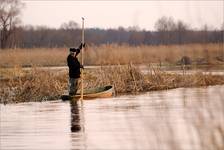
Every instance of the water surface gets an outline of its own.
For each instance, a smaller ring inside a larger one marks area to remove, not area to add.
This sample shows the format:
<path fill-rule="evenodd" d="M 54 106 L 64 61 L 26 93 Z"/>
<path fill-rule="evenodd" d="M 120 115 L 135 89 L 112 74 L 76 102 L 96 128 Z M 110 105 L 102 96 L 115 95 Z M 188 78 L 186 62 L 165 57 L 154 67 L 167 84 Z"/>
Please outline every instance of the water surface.
<path fill-rule="evenodd" d="M 137 95 L 118 96 L 114 98 L 85 101 L 83 103 L 54 101 L 50 102 L 36 102 L 4 105 L 0 104 L 0 150 L 39 150 L 43 149 L 50 150 L 97 149 L 110 149 L 112 150 L 117 149 L 124 150 L 128 149 L 133 150 L 140 149 L 153 150 L 157 149 L 162 150 L 171 150 L 175 149 L 179 150 L 206 149 L 224 149 L 223 137 L 224 133 L 224 86 L 212 86 L 205 88 L 182 88 L 165 91 L 150 92 Z"/>

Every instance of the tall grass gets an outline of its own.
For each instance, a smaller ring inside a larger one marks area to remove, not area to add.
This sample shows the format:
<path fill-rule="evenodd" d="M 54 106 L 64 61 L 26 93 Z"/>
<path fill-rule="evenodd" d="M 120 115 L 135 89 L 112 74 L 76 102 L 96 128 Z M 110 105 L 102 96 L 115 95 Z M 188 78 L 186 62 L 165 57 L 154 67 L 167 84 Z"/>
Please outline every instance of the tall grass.
<path fill-rule="evenodd" d="M 0 102 L 3 103 L 25 102 L 36 101 L 40 101 L 58 99 L 63 91 L 64 90 L 66 89 L 67 85 L 67 80 L 66 73 L 62 73 L 58 74 L 52 72 L 48 70 L 41 70 L 37 68 L 33 68 L 27 72 L 26 70 L 26 72 L 21 69 L 15 67 L 16 71 L 11 72 L 15 72 L 14 76 L 0 80 L 1 85 L 0 92 L 1 97 L 0 98 Z M 22 71 L 22 74 L 18 74 L 21 73 Z"/>
<path fill-rule="evenodd" d="M 84 88 L 91 88 L 101 86 L 109 85 L 113 85 L 116 93 L 120 94 L 125 93 L 134 93 L 150 91 L 155 90 L 162 90 L 175 88 L 182 87 L 187 87 L 206 86 L 211 85 L 224 84 L 224 76 L 215 75 L 198 73 L 194 74 L 185 74 L 181 75 L 177 74 L 171 74 L 167 73 L 155 68 L 150 68 L 152 71 L 145 75 L 136 67 L 130 64 L 129 65 L 121 66 L 102 67 L 99 69 L 89 70 L 85 70 L 84 77 Z M 38 101 L 59 99 L 61 94 L 67 89 L 68 79 L 67 71 L 57 72 L 56 73 L 50 70 L 44 70 L 36 68 L 32 68 L 31 70 L 25 72 L 21 69 L 15 67 L 14 75 L 4 79 L 0 80 L 1 85 L 0 92 L 0 103 L 26 102 L 27 101 Z"/>
<path fill-rule="evenodd" d="M 198 44 L 176 45 L 171 45 L 167 46 L 163 45 L 159 46 L 151 46 L 143 45 L 139 46 L 119 45 L 114 44 L 97 46 L 88 46 L 85 51 L 84 57 L 85 65 L 100 65 L 123 64 L 134 63 L 132 64 L 165 63 L 174 64 L 184 56 L 188 56 L 195 64 L 200 63 L 201 60 L 208 64 L 223 64 L 224 60 L 224 47 L 223 43 L 221 44 Z M 16 65 L 25 66 L 57 66 L 66 65 L 66 58 L 68 54 L 68 48 L 56 48 L 50 49 L 38 48 L 33 49 L 20 49 L 0 50 L 0 67 L 11 67 Z"/>
<path fill-rule="evenodd" d="M 65 65 L 66 63 L 66 55 L 68 52 L 68 50 L 61 48 L 50 49 L 40 48 L 34 48 L 32 49 L 15 49 L 1 50 L 0 53 L 0 61 L 1 59 L 0 66 L 3 67 L 9 67 L 20 66 L 24 67 L 41 66 L 58 66 Z"/>
<path fill-rule="evenodd" d="M 148 46 L 144 45 L 133 47 L 125 45 L 103 45 L 99 47 L 92 47 L 87 54 L 86 58 L 87 62 L 97 64 L 114 64 L 118 63 L 123 64 L 131 63 L 131 62 L 135 64 L 154 63 L 175 63 L 179 60 L 184 56 L 189 56 L 192 60 L 196 61 L 199 59 L 206 59 L 209 63 L 214 64 L 219 63 L 216 59 L 217 57 L 221 57 L 224 53 L 223 44 L 189 44 L 187 45 L 171 45 L 167 46 L 163 45 L 159 46 Z"/>
<path fill-rule="evenodd" d="M 204 74 L 200 72 L 192 74 L 178 74 L 168 73 L 163 71 L 158 68 L 156 68 L 150 67 L 149 70 L 152 70 L 146 74 L 147 75 L 143 74 L 139 68 L 132 65 L 128 65 L 124 66 L 118 66 L 104 67 L 98 70 L 96 70 L 92 73 L 95 77 L 96 78 L 92 77 L 91 79 L 87 80 L 88 84 L 92 86 L 93 87 L 97 86 L 101 86 L 111 84 L 109 85 L 114 85 L 116 92 L 121 93 L 133 93 L 149 91 L 156 90 L 163 90 L 181 87 L 193 87 L 206 86 L 213 85 L 224 84 L 224 76 L 208 74 Z"/>

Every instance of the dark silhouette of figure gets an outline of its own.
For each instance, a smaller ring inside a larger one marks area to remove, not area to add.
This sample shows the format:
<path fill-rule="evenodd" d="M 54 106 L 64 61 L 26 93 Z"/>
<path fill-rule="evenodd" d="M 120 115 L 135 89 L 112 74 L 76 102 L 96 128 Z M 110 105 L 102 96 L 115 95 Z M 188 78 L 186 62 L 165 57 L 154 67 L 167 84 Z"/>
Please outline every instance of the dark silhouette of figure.
<path fill-rule="evenodd" d="M 78 102 L 76 101 L 70 101 L 71 113 L 71 132 L 79 132 L 81 130 L 80 121 L 79 111 Z"/>
<path fill-rule="evenodd" d="M 80 43 L 82 44 L 77 48 L 70 48 L 70 53 L 67 58 L 67 64 L 69 68 L 69 95 L 73 96 L 74 95 L 75 95 L 78 89 L 79 85 L 79 80 L 81 72 L 80 73 L 80 68 L 83 68 L 84 69 L 83 65 L 81 65 L 77 57 L 77 56 L 80 52 L 81 49 L 82 51 L 82 47 L 85 47 L 85 42 L 84 44 Z"/>

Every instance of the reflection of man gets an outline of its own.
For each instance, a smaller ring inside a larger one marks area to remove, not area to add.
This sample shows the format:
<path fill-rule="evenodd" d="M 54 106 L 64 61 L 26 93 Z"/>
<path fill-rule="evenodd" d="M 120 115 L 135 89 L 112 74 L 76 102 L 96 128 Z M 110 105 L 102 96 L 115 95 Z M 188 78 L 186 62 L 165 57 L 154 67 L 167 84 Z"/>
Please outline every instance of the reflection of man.
<path fill-rule="evenodd" d="M 80 122 L 79 111 L 77 101 L 70 101 L 71 111 L 71 132 L 77 132 L 81 130 Z"/>
<path fill-rule="evenodd" d="M 77 55 L 81 52 L 79 51 L 83 48 L 81 47 L 86 45 L 81 43 L 82 44 L 78 47 L 80 48 L 70 48 L 70 53 L 67 58 L 67 64 L 69 68 L 69 95 L 75 95 L 78 89 L 79 84 L 80 72 L 80 68 L 84 68 L 83 67 L 78 60 Z"/>

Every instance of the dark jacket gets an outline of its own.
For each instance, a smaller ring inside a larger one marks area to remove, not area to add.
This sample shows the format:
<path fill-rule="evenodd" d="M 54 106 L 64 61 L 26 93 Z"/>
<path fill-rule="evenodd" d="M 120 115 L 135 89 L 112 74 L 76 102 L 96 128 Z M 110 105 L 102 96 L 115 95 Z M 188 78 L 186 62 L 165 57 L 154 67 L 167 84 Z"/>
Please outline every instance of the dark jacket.
<path fill-rule="evenodd" d="M 70 55 L 68 55 L 67 60 L 67 64 L 69 68 L 69 77 L 72 78 L 80 78 L 80 69 L 81 67 L 80 62 L 79 62 L 77 57 L 73 57 L 70 53 Z"/>

